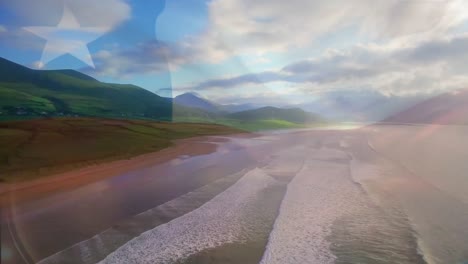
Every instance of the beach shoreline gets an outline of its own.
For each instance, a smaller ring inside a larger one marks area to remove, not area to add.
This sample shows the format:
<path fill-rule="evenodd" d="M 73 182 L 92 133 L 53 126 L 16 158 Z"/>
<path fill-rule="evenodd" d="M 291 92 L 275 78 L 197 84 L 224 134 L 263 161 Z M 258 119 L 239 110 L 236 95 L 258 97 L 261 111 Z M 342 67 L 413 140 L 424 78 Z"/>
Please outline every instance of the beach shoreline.
<path fill-rule="evenodd" d="M 176 146 L 129 160 L 135 167 L 126 167 L 124 162 L 109 163 L 100 167 L 107 172 L 116 171 L 116 176 L 104 178 L 80 187 L 68 179 L 64 181 L 74 189 L 19 203 L 12 200 L 11 207 L 4 211 L 6 220 L 2 230 L 8 235 L 3 245 L 12 248 L 18 240 L 25 247 L 16 251 L 28 253 L 32 260 L 48 263 L 63 263 L 55 260 L 77 260 L 69 263 L 95 263 L 111 255 L 129 257 L 140 263 L 144 259 L 170 259 L 171 255 L 156 253 L 167 247 L 172 248 L 169 252 L 182 252 L 174 263 L 238 263 L 253 260 L 255 264 L 262 255 L 265 263 L 284 263 L 297 256 L 309 255 L 303 262 L 312 259 L 325 263 L 352 263 L 380 259 L 382 264 L 394 259 L 399 263 L 453 263 L 466 259 L 466 221 L 468 217 L 463 190 L 467 186 L 461 172 L 465 171 L 466 145 L 445 144 L 448 140 L 466 142 L 466 130 L 449 128 L 386 126 L 369 126 L 355 130 L 340 130 L 281 133 L 250 134 L 202 137 L 178 140 Z M 263 199 L 260 190 L 270 184 L 286 186 L 286 194 L 279 193 L 270 213 L 263 215 L 263 210 L 272 198 Z M 149 247 L 145 257 L 131 253 Z M 96 171 L 83 178 L 105 176 L 102 172 Z M 257 220 L 266 215 L 270 224 L 258 232 L 267 220 Z M 431 149 L 441 150 L 444 156 L 433 153 Z M 238 254 L 250 258 L 238 260 Z M 443 171 L 429 173 L 438 167 Z M 297 226 L 306 227 L 298 233 Z M 9 263 L 17 263 L 13 257 Z M 188 246 L 195 251 L 187 251 Z M 109 259 L 110 263 L 120 263 Z"/>
<path fill-rule="evenodd" d="M 229 140 L 221 136 L 199 136 L 190 138 L 175 140 L 173 145 L 167 148 L 154 152 L 139 155 L 126 159 L 121 159 L 110 161 L 96 162 L 95 164 L 75 169 L 71 169 L 64 172 L 50 174 L 35 180 L 13 183 L 0 183 L 0 207 L 6 207 L 13 199 L 15 203 L 36 199 L 56 193 L 75 189 L 81 186 L 95 182 L 110 177 L 132 171 L 164 163 L 178 158 L 206 155 L 216 151 L 219 143 L 228 141 Z M 228 136 L 246 136 L 243 134 L 234 134 Z"/>

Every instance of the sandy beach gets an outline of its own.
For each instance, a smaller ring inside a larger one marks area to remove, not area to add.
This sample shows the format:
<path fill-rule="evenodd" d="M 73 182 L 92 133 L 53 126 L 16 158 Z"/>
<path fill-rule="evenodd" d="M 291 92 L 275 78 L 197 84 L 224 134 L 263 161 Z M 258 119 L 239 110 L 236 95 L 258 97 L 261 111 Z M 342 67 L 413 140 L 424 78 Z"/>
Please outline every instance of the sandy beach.
<path fill-rule="evenodd" d="M 217 148 L 216 143 L 227 140 L 221 138 L 195 137 L 195 138 L 176 140 L 174 146 L 152 153 L 145 154 L 123 160 L 95 164 L 78 169 L 42 177 L 40 179 L 24 182 L 4 184 L 6 183 L 0 183 L 0 207 L 11 202 L 17 203 L 25 200 L 34 199 L 52 194 L 55 192 L 60 192 L 77 188 L 84 185 L 101 180 L 105 178 L 121 174 L 133 170 L 146 167 L 150 165 L 160 164 L 174 159 L 207 154 L 214 152 Z"/>
<path fill-rule="evenodd" d="M 12 204 L 4 216 L 9 220 L 2 227 L 2 232 L 10 235 L 3 244 L 25 254 L 5 259 L 5 263 L 20 263 L 21 259 L 28 258 L 31 263 L 256 263 L 380 263 L 435 264 L 456 263 L 468 259 L 468 229 L 467 180 L 461 173 L 465 170 L 466 144 L 466 127 L 437 126 L 373 125 L 355 129 L 318 129 L 261 133 L 254 136 L 227 136 L 192 139 L 180 142 L 173 148 L 131 160 L 101 165 L 102 172 L 81 186 Z"/>

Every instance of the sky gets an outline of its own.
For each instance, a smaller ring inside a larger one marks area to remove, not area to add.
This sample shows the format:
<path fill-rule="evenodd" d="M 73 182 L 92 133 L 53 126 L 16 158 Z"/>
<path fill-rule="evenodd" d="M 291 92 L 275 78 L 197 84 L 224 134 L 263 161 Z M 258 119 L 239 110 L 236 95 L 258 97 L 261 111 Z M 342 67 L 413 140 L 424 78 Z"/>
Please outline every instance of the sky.
<path fill-rule="evenodd" d="M 408 96 L 436 94 L 468 87 L 468 6 L 464 0 L 260 0 L 155 0 L 151 1 L 129 0 L 0 0 L 0 56 L 29 67 L 39 69 L 77 69 L 102 81 L 134 84 L 164 96 L 173 96 L 186 92 L 195 92 L 220 103 L 254 103 L 291 105 L 320 100 L 331 94 L 379 94 L 387 96 Z"/>

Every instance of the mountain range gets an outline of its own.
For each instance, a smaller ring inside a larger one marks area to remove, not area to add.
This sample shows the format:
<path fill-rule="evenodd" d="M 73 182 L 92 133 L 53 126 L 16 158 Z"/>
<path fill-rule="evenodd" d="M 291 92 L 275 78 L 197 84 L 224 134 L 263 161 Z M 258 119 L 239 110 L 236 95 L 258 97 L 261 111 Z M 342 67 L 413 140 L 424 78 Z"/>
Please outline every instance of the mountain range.
<path fill-rule="evenodd" d="M 306 103 L 290 106 L 293 107 L 299 107 L 307 111 L 316 113 L 330 120 L 337 121 L 373 122 L 377 122 L 382 120 L 429 98 L 423 95 L 407 96 L 385 95 L 377 91 L 342 90 L 340 91 L 332 91 L 323 93 L 318 100 Z"/>
<path fill-rule="evenodd" d="M 89 76 L 74 70 L 33 70 L 0 57 L 0 120 L 56 116 L 108 117 L 132 119 L 149 119 L 165 121 L 209 122 L 255 129 L 265 126 L 271 128 L 283 128 L 321 122 L 325 120 L 380 121 L 400 123 L 468 124 L 468 90 L 449 92 L 430 98 L 415 96 L 411 97 L 385 96 L 377 92 L 331 92 L 321 97 L 320 102 L 314 102 L 298 105 L 291 105 L 284 108 L 246 103 L 240 104 L 224 104 L 216 103 L 193 92 L 182 94 L 174 98 L 165 98 L 140 87 L 129 84 L 115 84 L 101 82 Z"/>
<path fill-rule="evenodd" d="M 28 68 L 4 59 L 0 58 L 0 119 L 13 119 L 56 116 L 108 117 L 134 119 L 151 119 L 165 121 L 173 120 L 222 123 L 228 125 L 243 126 L 250 122 L 249 127 L 254 122 L 269 120 L 268 126 L 286 127 L 300 125 L 321 120 L 318 116 L 299 109 L 285 109 L 272 107 L 260 108 L 250 104 L 230 105 L 216 104 L 193 93 L 188 93 L 173 98 L 165 98 L 135 85 L 104 83 L 77 71 L 71 70 L 36 70 Z"/>
<path fill-rule="evenodd" d="M 199 108 L 207 111 L 219 113 L 230 113 L 239 112 L 243 111 L 256 109 L 262 106 L 258 105 L 246 103 L 242 104 L 218 104 L 204 98 L 200 95 L 194 92 L 189 92 L 177 96 L 174 98 L 174 102 L 180 105 L 191 107 Z"/>
<path fill-rule="evenodd" d="M 377 122 L 394 115 L 419 103 L 423 102 L 430 97 L 426 95 L 403 96 L 391 95 L 385 95 L 376 91 L 356 91 L 351 90 L 347 91 L 332 91 L 321 94 L 320 99 L 300 104 L 284 104 L 280 107 L 285 109 L 299 108 L 311 113 L 315 113 L 325 119 L 333 121 Z M 251 104 L 247 103 L 230 105 L 215 103 L 194 92 L 189 92 L 178 96 L 174 99 L 177 104 L 189 107 L 195 107 L 213 113 L 224 114 L 256 109 L 269 106 L 262 104 Z"/>
<path fill-rule="evenodd" d="M 456 125 L 468 125 L 468 90 L 461 90 L 444 93 L 419 103 L 407 109 L 389 117 L 384 120 L 385 122 L 398 123 L 427 124 Z"/>

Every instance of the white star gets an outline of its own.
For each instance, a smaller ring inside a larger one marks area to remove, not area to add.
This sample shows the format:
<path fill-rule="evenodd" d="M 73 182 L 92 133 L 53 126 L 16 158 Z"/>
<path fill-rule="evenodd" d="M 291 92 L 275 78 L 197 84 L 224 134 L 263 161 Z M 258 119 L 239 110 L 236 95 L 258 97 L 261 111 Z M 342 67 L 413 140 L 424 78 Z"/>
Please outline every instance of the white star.
<path fill-rule="evenodd" d="M 53 60 L 65 54 L 70 54 L 85 63 L 94 68 L 94 64 L 88 48 L 87 44 L 95 40 L 109 30 L 109 28 L 95 27 L 81 27 L 74 15 L 69 8 L 65 6 L 62 18 L 59 24 L 55 27 L 29 27 L 23 28 L 47 40 L 47 42 L 43 50 L 40 64 L 44 65 Z"/>

